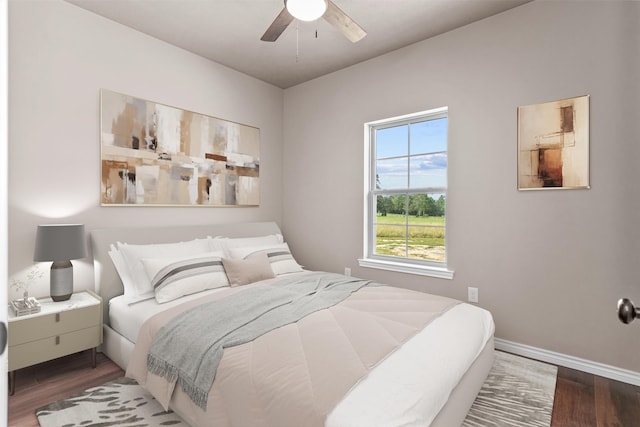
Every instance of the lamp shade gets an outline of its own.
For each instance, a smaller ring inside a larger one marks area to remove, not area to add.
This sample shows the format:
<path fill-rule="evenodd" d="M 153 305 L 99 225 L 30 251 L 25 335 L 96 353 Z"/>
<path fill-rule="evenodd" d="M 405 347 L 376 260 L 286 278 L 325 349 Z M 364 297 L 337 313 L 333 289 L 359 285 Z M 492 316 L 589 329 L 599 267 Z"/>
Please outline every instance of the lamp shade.
<path fill-rule="evenodd" d="M 38 262 L 47 261 L 65 261 L 82 258 L 86 256 L 86 248 L 84 224 L 47 224 L 45 225 L 39 225 L 37 229 L 35 250 L 34 253 L 34 261 Z"/>
<path fill-rule="evenodd" d="M 326 0 L 287 0 L 285 1 L 287 11 L 295 18 L 304 21 L 313 21 L 318 19 L 323 16 L 327 8 L 327 4 Z"/>

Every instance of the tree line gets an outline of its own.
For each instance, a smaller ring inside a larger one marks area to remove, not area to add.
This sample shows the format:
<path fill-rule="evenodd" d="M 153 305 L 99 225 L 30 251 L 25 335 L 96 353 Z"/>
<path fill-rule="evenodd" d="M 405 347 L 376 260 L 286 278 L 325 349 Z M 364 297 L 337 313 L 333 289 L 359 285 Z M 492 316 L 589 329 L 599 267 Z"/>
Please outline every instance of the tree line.
<path fill-rule="evenodd" d="M 419 216 L 445 216 L 445 196 L 441 194 L 437 200 L 427 194 L 412 194 L 408 195 L 408 204 L 406 194 L 395 194 L 387 196 L 377 195 L 377 213 L 382 216 L 389 214 L 399 214 L 406 215 L 408 210 L 408 215 Z"/>

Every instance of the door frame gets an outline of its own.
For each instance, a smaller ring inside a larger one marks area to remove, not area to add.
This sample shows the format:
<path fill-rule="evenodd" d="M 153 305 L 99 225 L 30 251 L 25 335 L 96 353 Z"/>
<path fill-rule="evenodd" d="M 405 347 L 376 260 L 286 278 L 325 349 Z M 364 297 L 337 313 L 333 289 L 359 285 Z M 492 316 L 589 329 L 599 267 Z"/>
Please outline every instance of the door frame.
<path fill-rule="evenodd" d="M 8 166 L 8 45 L 8 0 L 0 0 L 0 281 L 5 285 L 0 288 L 0 321 L 7 325 L 8 273 Z M 7 384 L 8 360 L 6 347 L 0 356 L 0 404 L 0 425 L 8 425 L 8 393 Z"/>

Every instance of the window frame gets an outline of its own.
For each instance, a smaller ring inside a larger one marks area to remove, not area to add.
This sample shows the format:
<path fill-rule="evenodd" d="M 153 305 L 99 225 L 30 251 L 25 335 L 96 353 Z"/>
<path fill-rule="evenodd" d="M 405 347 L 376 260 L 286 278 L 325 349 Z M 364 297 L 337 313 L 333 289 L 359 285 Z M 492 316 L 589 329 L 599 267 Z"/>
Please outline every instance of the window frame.
<path fill-rule="evenodd" d="M 448 279 L 452 279 L 454 272 L 448 268 L 448 232 L 447 209 L 448 179 L 445 187 L 421 188 L 411 188 L 408 183 L 407 188 L 380 190 L 376 189 L 376 134 L 378 130 L 437 119 L 447 118 L 447 176 L 449 172 L 448 154 L 449 150 L 449 121 L 448 106 L 433 109 L 391 118 L 364 123 L 365 156 L 364 161 L 364 222 L 363 257 L 357 261 L 361 267 L 373 268 Z M 376 242 L 375 219 L 377 212 L 377 196 L 382 193 L 386 195 L 391 194 L 445 194 L 445 261 L 443 262 L 415 259 L 397 256 L 375 254 L 375 247 Z M 410 163 L 411 155 L 408 151 L 407 155 Z"/>

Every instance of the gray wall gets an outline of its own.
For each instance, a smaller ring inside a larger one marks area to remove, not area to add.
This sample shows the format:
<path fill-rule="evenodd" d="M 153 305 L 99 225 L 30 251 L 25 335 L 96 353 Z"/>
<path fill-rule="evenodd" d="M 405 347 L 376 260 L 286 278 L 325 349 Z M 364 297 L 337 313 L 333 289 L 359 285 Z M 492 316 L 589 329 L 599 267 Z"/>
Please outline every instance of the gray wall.
<path fill-rule="evenodd" d="M 43 1 L 9 1 L 9 245 L 9 275 L 17 279 L 24 279 L 32 264 L 36 228 L 39 223 L 82 222 L 88 228 L 129 225 L 197 224 L 269 220 L 280 222 L 282 206 L 281 187 L 283 90 L 192 54 L 59 0 Z M 261 134 L 261 204 L 259 208 L 154 208 L 100 207 L 100 153 L 99 94 L 101 88 L 257 127 Z M 93 288 L 93 271 L 90 257 L 75 262 L 75 289 Z M 45 276 L 31 286 L 32 296 L 48 295 L 48 264 L 44 264 Z"/>
<path fill-rule="evenodd" d="M 640 302 L 636 264 L 640 258 L 638 218 L 640 200 L 637 182 L 640 55 L 640 3 L 537 1 L 483 21 L 284 91 L 146 36 L 58 0 L 9 2 L 9 275 L 22 278 L 31 265 L 36 225 L 43 222 L 78 221 L 92 228 L 116 225 L 147 225 L 274 220 L 279 221 L 300 262 L 309 267 L 340 272 L 348 265 L 355 275 L 465 299 L 467 285 L 480 288 L 480 304 L 494 312 L 498 337 L 640 372 L 640 332 L 637 325 L 624 326 L 614 317 L 615 300 L 626 295 Z M 261 206 L 257 208 L 104 208 L 99 206 L 99 88 L 105 88 L 261 128 Z M 358 268 L 356 259 L 362 255 L 363 181 L 363 122 L 449 105 L 450 125 L 449 259 L 456 276 L 452 281 Z M 520 192 L 516 191 L 516 106 L 591 94 L 591 190 Z M 77 289 L 94 287 L 90 258 L 75 262 Z M 34 296 L 48 294 L 47 276 L 33 286 Z"/>
<path fill-rule="evenodd" d="M 284 228 L 298 261 L 311 268 L 340 272 L 350 266 L 354 275 L 466 300 L 467 286 L 478 286 L 480 304 L 494 313 L 499 338 L 640 372 L 640 325 L 625 326 L 615 318 L 616 299 L 627 295 L 640 304 L 639 185 L 637 175 L 639 159 L 640 81 L 640 2 L 614 2 L 536 1 L 482 21 L 286 90 L 283 164 Z M 453 281 L 359 268 L 356 260 L 362 256 L 364 123 L 447 105 L 450 125 L 448 219 L 449 265 L 456 271 Z M 517 106 L 590 94 L 591 190 L 516 191 L 517 156 Z"/>

